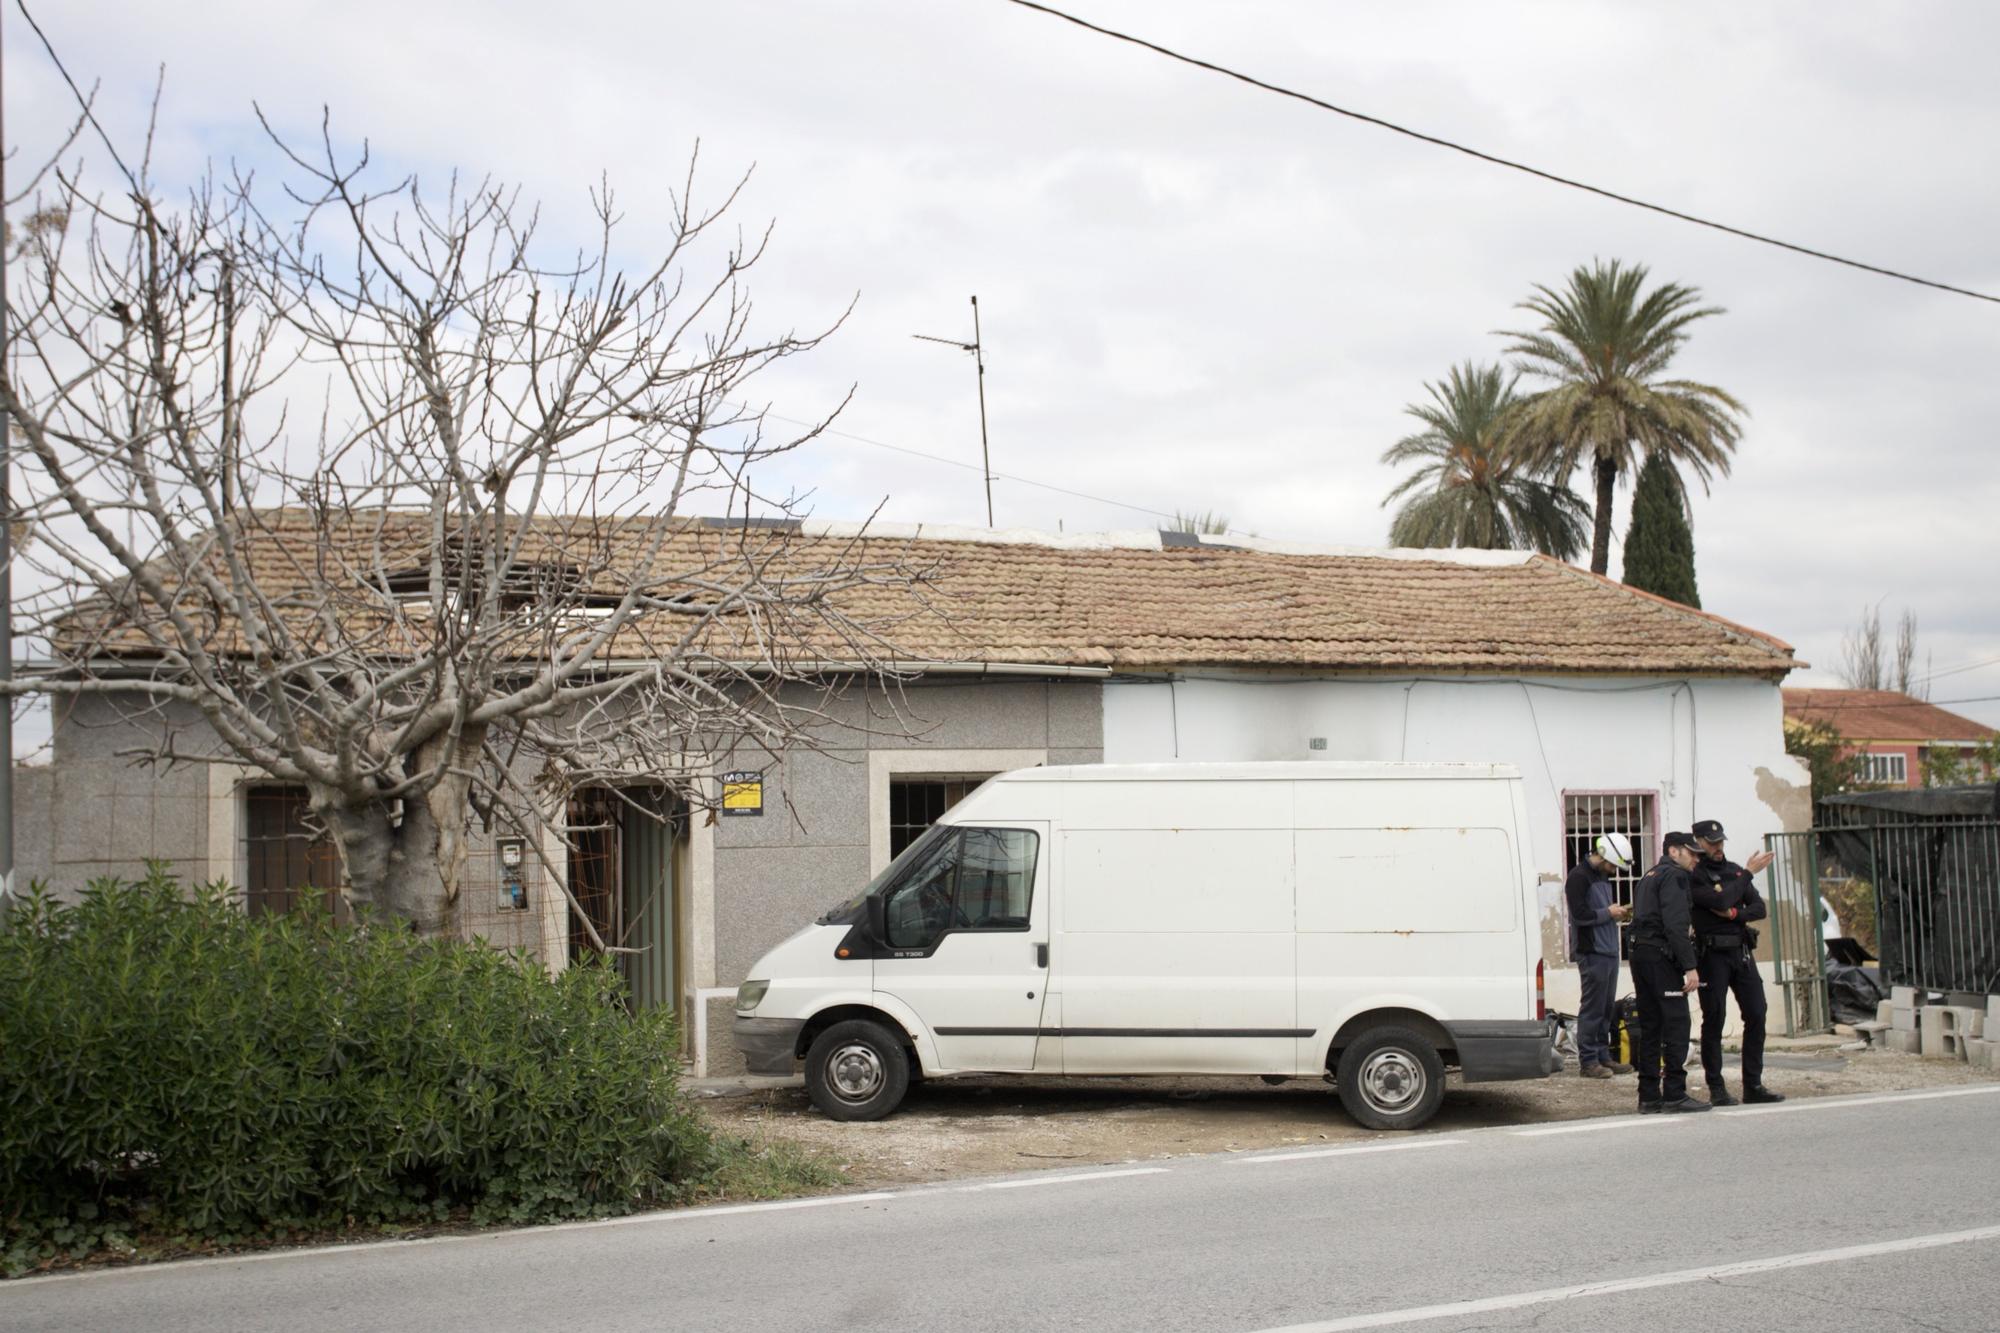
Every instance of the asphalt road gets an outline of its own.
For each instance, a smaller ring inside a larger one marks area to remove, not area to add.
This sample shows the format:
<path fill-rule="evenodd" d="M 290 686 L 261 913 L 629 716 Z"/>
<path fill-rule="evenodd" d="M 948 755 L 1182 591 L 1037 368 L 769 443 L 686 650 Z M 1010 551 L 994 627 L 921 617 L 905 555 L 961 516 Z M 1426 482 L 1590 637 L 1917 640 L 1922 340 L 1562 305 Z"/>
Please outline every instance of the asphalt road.
<path fill-rule="evenodd" d="M 1218 1156 L 1001 1178 L 888 1193 L 685 1211 L 594 1224 L 205 1261 L 0 1284 L 0 1330 L 41 1330 L 594 1329 L 942 1330 L 955 1329 L 1623 1329 L 1990 1330 L 2000 1326 L 2000 1084 L 1665 1117 L 1633 1117 L 1381 1139 L 1326 1149 Z"/>

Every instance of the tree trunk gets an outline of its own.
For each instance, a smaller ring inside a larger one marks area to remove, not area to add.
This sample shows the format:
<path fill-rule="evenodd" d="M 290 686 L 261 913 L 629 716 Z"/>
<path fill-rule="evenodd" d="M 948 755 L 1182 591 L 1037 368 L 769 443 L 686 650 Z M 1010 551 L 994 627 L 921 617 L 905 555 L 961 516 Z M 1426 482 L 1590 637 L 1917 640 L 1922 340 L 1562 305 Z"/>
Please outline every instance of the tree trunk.
<path fill-rule="evenodd" d="M 1612 515 L 1617 473 L 1615 459 L 1600 453 L 1594 461 L 1596 492 L 1592 552 L 1590 570 L 1601 575 L 1607 574 Z"/>
<path fill-rule="evenodd" d="M 392 822 L 386 804 L 377 802 L 357 809 L 328 809 L 322 813 L 339 849 L 349 899 L 355 906 L 401 917 L 426 937 L 456 937 L 461 934 L 460 893 L 466 864 L 471 782 L 469 773 L 480 757 L 481 736 L 467 734 L 452 750 L 449 771 L 425 793 L 403 800 L 400 820 Z M 424 772 L 437 763 L 446 742 L 441 740 L 421 748 L 410 758 L 411 771 Z"/>

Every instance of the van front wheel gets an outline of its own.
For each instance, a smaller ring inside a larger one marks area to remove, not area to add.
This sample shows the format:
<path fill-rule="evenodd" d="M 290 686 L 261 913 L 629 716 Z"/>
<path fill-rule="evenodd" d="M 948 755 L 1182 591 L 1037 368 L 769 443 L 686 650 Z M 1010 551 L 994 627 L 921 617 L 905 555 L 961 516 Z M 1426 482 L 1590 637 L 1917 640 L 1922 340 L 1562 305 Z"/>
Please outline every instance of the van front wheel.
<path fill-rule="evenodd" d="M 1347 1046 L 1340 1056 L 1336 1078 L 1339 1094 L 1347 1113 L 1363 1127 L 1381 1130 L 1411 1130 L 1432 1118 L 1441 1104 L 1444 1088 L 1444 1066 L 1431 1042 L 1408 1028 L 1388 1026 L 1371 1029 Z"/>
<path fill-rule="evenodd" d="M 813 1042 L 805 1060 L 805 1080 L 810 1099 L 826 1116 L 839 1121 L 878 1120 L 893 1111 L 903 1099 L 909 1083 L 909 1062 L 901 1042 L 879 1024 L 863 1019 L 841 1021 L 824 1030 Z"/>

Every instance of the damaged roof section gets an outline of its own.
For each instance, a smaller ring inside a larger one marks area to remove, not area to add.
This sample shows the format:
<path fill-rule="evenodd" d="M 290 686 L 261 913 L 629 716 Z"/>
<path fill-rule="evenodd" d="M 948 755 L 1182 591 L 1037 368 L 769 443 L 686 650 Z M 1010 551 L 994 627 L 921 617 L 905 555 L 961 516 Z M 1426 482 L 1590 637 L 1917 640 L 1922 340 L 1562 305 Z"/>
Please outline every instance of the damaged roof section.
<path fill-rule="evenodd" d="M 1223 544 L 1158 533 L 1071 535 L 905 525 L 723 522 L 675 519 L 652 566 L 650 603 L 668 614 L 682 570 L 688 591 L 711 585 L 719 571 L 748 558 L 767 571 L 807 579 L 816 568 L 862 565 L 916 572 L 914 578 L 864 580 L 833 593 L 849 616 L 880 624 L 897 660 L 1094 667 L 1140 671 L 1218 667 L 1336 671 L 1739 675 L 1775 679 L 1802 665 L 1782 640 L 1531 553 L 1317 548 L 1243 538 Z M 343 520 L 284 508 L 258 511 L 239 528 L 238 548 L 268 598 L 307 593 L 310 571 L 336 569 L 396 574 L 399 590 L 430 564 L 431 518 L 421 512 L 368 511 Z M 658 520 L 549 516 L 527 519 L 508 544 L 529 571 L 559 571 L 564 595 L 596 602 L 616 596 L 659 533 Z M 832 665 L 848 656 L 832 641 L 798 646 Z M 610 655 L 644 658 L 644 634 Z"/>

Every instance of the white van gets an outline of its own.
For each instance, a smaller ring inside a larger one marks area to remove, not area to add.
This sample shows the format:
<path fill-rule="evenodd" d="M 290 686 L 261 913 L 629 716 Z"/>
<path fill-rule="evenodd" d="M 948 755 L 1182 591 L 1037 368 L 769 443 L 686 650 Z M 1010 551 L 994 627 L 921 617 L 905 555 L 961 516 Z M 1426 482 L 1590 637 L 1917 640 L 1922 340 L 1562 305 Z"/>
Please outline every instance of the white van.
<path fill-rule="evenodd" d="M 836 1120 L 875 1119 L 896 1109 L 912 1077 L 1005 1072 L 1041 1075 L 1248 1075 L 1332 1078 L 1350 1115 L 1372 1129 L 1413 1129 L 1437 1111 L 1448 1064 L 1469 1081 L 1543 1077 L 1560 1067 L 1541 1002 L 1542 963 L 1521 778 L 1509 765 L 1318 762 L 1047 767 L 1000 774 L 954 807 L 859 894 L 763 955 L 737 993 L 735 1036 L 753 1074 L 790 1074 L 801 1059 L 813 1103 Z"/>

